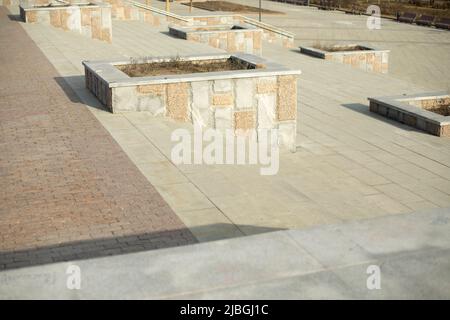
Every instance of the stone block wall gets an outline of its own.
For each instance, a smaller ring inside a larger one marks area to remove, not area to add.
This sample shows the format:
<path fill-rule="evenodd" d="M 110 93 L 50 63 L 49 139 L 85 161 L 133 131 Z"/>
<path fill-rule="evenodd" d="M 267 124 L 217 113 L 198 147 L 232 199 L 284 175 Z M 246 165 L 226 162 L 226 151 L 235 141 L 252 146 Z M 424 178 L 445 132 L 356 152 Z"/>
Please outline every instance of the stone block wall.
<path fill-rule="evenodd" d="M 225 26 L 224 30 L 213 30 L 215 29 L 208 30 L 208 27 L 191 27 L 187 28 L 177 27 L 170 27 L 169 29 L 171 34 L 180 38 L 188 40 L 207 44 L 213 47 L 221 49 L 231 53 L 238 52 L 260 55 L 262 54 L 262 30 L 254 28 L 246 29 L 238 29 L 234 30 L 229 27 L 231 26 Z M 199 28 L 205 28 L 205 31 L 200 31 Z"/>
<path fill-rule="evenodd" d="M 240 24 L 244 22 L 243 16 L 233 15 L 214 15 L 212 16 L 191 16 L 187 17 L 191 20 L 191 25 L 198 26 L 226 25 L 239 24 Z"/>
<path fill-rule="evenodd" d="M 437 107 L 445 105 L 450 105 L 450 97 L 441 97 L 437 98 L 421 99 L 410 100 L 406 102 L 410 105 L 411 105 L 425 109 L 430 108 Z"/>
<path fill-rule="evenodd" d="M 187 25 L 189 24 L 187 20 L 174 14 L 165 14 L 161 13 L 161 10 L 154 8 L 149 9 L 139 6 L 133 4 L 125 0 L 102 0 L 112 5 L 112 17 L 117 20 L 134 21 L 139 21 L 148 23 L 154 26 L 159 26 L 163 24 Z"/>
<path fill-rule="evenodd" d="M 290 48 L 294 46 L 294 35 L 270 25 L 265 24 L 253 19 L 240 15 L 214 15 L 210 16 L 186 16 L 192 21 L 190 25 L 196 26 L 198 25 L 207 26 L 229 24 L 229 25 L 236 24 L 248 24 L 262 30 L 262 34 L 261 39 L 270 43 L 277 44 L 287 48 Z"/>
<path fill-rule="evenodd" d="M 370 48 L 366 48 L 369 50 L 344 51 L 334 52 L 330 52 L 317 49 L 316 48 L 300 47 L 301 52 L 305 54 L 347 65 L 366 71 L 378 73 L 388 73 L 389 54 L 389 50 L 377 50 Z"/>
<path fill-rule="evenodd" d="M 388 97 L 384 98 L 369 98 L 370 103 L 369 107 L 370 111 L 391 119 L 419 129 L 434 135 L 442 137 L 450 137 L 450 116 L 443 116 L 424 110 L 425 107 L 433 107 L 441 105 L 444 100 L 450 101 L 449 96 L 442 99 L 418 99 L 415 97 L 407 101 L 404 96 L 400 96 L 396 99 Z"/>
<path fill-rule="evenodd" d="M 149 111 L 156 115 L 164 115 L 178 121 L 189 122 L 221 130 L 232 129 L 237 133 L 260 129 L 270 129 L 277 128 L 284 145 L 294 148 L 295 144 L 297 111 L 297 76 L 288 75 L 288 76 L 215 80 L 166 84 L 142 85 L 144 86 L 112 88 L 112 97 L 115 106 L 113 112 L 136 111 Z"/>
<path fill-rule="evenodd" d="M 347 53 L 346 52 L 342 53 L 334 53 L 325 55 L 325 60 L 331 60 L 336 62 L 345 64 L 350 65 L 355 68 L 361 69 L 366 71 L 378 73 L 388 73 L 388 52 L 351 52 Z"/>
<path fill-rule="evenodd" d="M 268 129 L 278 129 L 280 144 L 286 146 L 294 151 L 296 147 L 297 110 L 297 75 L 282 75 L 266 77 L 257 77 L 166 83 L 148 84 L 108 88 L 108 84 L 86 67 L 86 85 L 112 112 L 117 113 L 136 111 L 146 111 L 156 116 L 166 116 L 178 121 L 187 122 L 221 130 L 232 129 L 238 134 L 245 134 L 249 130 Z"/>
<path fill-rule="evenodd" d="M 126 0 L 102 0 L 112 5 L 112 18 L 119 20 L 136 20 L 149 23 L 154 26 L 158 26 L 162 24 L 166 24 L 178 26 L 202 26 L 225 25 L 230 25 L 247 23 L 263 31 L 261 37 L 262 40 L 289 48 L 293 47 L 294 43 L 294 35 L 284 30 L 275 27 L 241 15 L 226 14 L 222 15 L 198 16 L 182 16 L 167 12 L 163 10 Z"/>
<path fill-rule="evenodd" d="M 32 5 L 20 5 L 20 13 L 22 20 L 28 23 L 35 23 L 35 22 L 48 24 L 65 30 L 77 32 L 88 37 L 108 42 L 112 42 L 111 6 L 99 3 L 85 6 L 72 5 L 68 6 L 50 7 L 35 7 Z"/>

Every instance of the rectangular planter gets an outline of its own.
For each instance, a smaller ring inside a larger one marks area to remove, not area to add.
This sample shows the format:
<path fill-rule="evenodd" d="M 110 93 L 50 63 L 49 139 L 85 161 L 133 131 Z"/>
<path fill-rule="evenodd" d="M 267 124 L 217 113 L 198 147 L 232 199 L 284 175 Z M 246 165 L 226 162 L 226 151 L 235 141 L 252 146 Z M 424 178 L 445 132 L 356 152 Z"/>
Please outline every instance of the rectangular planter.
<path fill-rule="evenodd" d="M 370 102 L 370 111 L 377 113 L 389 118 L 438 136 L 450 137 L 450 116 L 443 116 L 427 110 L 423 108 L 436 106 L 450 103 L 450 95 L 445 92 L 437 92 L 435 93 L 427 93 L 411 95 L 403 95 L 386 97 L 372 98 L 368 98 Z"/>
<path fill-rule="evenodd" d="M 224 25 L 202 26 L 192 26 L 188 27 L 174 26 L 169 27 L 169 31 L 171 35 L 184 39 L 207 44 L 213 47 L 222 49 L 230 53 L 241 52 L 252 54 L 261 55 L 262 30 L 250 25 L 240 24 L 233 25 Z"/>
<path fill-rule="evenodd" d="M 278 129 L 281 144 L 295 151 L 297 112 L 297 80 L 300 70 L 292 70 L 254 55 L 239 53 L 235 54 L 196 55 L 183 57 L 180 61 L 195 61 L 199 63 L 206 63 L 211 60 L 235 59 L 253 69 L 140 77 L 130 77 L 115 66 L 130 64 L 130 61 L 84 61 L 86 86 L 112 113 L 136 111 L 146 111 L 154 115 L 164 115 L 178 121 L 189 122 L 211 128 L 240 130 L 257 129 Z M 142 63 L 172 61 L 173 57 L 153 58 L 138 61 Z"/>
<path fill-rule="evenodd" d="M 190 25 L 198 26 L 202 25 L 204 26 L 241 24 L 251 25 L 262 30 L 262 40 L 288 48 L 292 48 L 294 44 L 294 34 L 266 23 L 260 22 L 257 20 L 238 14 L 216 14 L 217 15 L 185 16 L 191 21 Z"/>
<path fill-rule="evenodd" d="M 76 32 L 88 37 L 108 42 L 112 41 L 111 7 L 109 4 L 99 3 L 73 4 L 67 5 L 59 4 L 54 4 L 51 7 L 40 4 L 23 3 L 19 6 L 21 19 L 25 22 L 30 23 L 43 23 L 67 30 Z"/>
<path fill-rule="evenodd" d="M 251 25 L 262 30 L 262 40 L 271 43 L 280 45 L 287 48 L 292 48 L 294 45 L 294 34 L 274 26 L 242 15 L 234 14 L 194 15 L 189 15 L 183 16 L 147 5 L 142 3 L 130 0 L 104 0 L 112 5 L 112 15 L 114 19 L 123 20 L 135 20 L 149 23 L 154 26 L 158 26 L 164 24 L 179 26 L 202 26 L 225 25 L 244 24 Z"/>
<path fill-rule="evenodd" d="M 310 47 L 300 47 L 300 52 L 308 55 L 327 60 L 329 60 L 344 64 L 350 65 L 355 68 L 361 69 L 366 71 L 378 73 L 388 73 L 388 68 L 389 50 L 379 50 L 366 46 L 358 45 L 365 50 L 361 50 L 337 51 L 334 52 L 326 51 Z M 353 45 L 348 45 L 336 46 L 345 49 L 346 47 L 350 48 L 357 45 L 351 44 Z"/>

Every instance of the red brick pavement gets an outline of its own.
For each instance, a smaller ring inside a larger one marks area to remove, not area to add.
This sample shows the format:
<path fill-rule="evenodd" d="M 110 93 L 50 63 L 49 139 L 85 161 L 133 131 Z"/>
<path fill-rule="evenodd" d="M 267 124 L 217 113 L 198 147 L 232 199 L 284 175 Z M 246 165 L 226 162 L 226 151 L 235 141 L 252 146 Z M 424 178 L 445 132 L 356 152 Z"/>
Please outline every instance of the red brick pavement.
<path fill-rule="evenodd" d="M 68 86 L 57 82 L 59 75 L 18 23 L 8 18 L 9 13 L 5 7 L 0 7 L 0 223 L 0 269 L 11 268 L 42 263 L 98 256 L 193 243 L 195 239 L 150 183 L 146 180 L 104 128 L 78 99 Z"/>

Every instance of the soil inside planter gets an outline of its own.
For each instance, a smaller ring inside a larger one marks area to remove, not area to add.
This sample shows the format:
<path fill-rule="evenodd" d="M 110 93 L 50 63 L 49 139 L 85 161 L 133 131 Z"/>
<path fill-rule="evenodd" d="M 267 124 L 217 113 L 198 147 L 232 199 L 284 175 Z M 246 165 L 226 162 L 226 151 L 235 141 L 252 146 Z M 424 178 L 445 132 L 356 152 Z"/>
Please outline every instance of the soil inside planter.
<path fill-rule="evenodd" d="M 158 76 L 164 75 L 185 74 L 195 73 L 212 72 L 225 71 L 240 70 L 255 69 L 255 67 L 245 62 L 235 59 L 228 58 L 230 59 L 224 59 L 189 61 L 184 61 L 176 60 L 164 62 L 144 63 L 134 63 L 123 65 L 117 65 L 116 67 L 127 75 L 131 77 Z"/>
<path fill-rule="evenodd" d="M 205 1 L 203 2 L 193 2 L 192 5 L 193 7 L 210 11 L 238 12 L 241 13 L 258 13 L 260 8 L 244 5 L 242 5 L 226 1 Z M 265 9 L 262 9 L 261 12 L 268 14 L 285 14 L 282 12 L 274 11 Z M 191 4 L 186 1 L 183 5 L 189 6 Z"/>
<path fill-rule="evenodd" d="M 450 105 L 441 105 L 437 106 L 425 108 L 424 109 L 428 111 L 433 112 L 440 115 L 446 116 L 450 116 Z"/>
<path fill-rule="evenodd" d="M 347 45 L 349 46 L 343 45 L 313 45 L 313 48 L 329 52 L 337 52 L 356 51 L 364 51 L 371 50 L 367 48 L 362 46 L 356 45 Z"/>

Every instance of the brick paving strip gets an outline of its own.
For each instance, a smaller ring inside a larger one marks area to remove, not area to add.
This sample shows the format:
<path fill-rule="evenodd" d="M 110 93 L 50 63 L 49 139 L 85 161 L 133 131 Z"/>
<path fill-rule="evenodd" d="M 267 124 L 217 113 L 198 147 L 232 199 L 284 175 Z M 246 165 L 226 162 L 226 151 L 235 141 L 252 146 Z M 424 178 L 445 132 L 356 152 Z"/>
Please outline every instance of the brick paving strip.
<path fill-rule="evenodd" d="M 154 188 L 139 171 L 109 134 L 81 102 L 17 22 L 13 21 L 5 7 L 0 7 L 0 216 L 0 270 L 46 263 L 124 253 L 194 243 L 195 238 Z"/>

